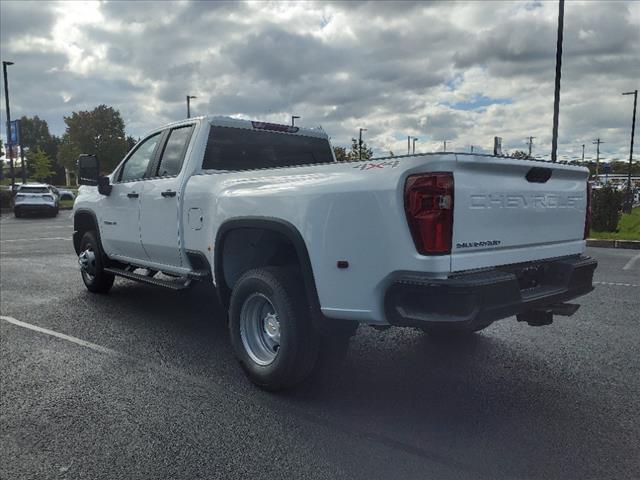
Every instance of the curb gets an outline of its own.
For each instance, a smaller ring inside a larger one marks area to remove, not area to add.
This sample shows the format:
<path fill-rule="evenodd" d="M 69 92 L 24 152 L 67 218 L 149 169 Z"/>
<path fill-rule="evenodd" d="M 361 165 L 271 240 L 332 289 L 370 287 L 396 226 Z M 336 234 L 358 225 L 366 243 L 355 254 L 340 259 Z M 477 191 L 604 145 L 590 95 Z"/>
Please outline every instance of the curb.
<path fill-rule="evenodd" d="M 632 240 L 624 240 L 602 239 L 587 239 L 587 246 L 592 247 L 611 248 L 632 249 L 636 250 L 640 250 L 640 241 Z"/>

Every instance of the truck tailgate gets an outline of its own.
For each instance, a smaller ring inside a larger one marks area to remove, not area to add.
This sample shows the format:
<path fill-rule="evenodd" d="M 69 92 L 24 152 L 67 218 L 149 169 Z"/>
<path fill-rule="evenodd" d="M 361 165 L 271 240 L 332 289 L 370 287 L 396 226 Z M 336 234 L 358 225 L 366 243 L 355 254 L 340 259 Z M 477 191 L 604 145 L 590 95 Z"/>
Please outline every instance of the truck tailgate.
<path fill-rule="evenodd" d="M 451 271 L 459 271 L 557 257 L 581 253 L 584 249 L 584 229 L 586 210 L 586 185 L 588 173 L 585 168 L 541 162 L 505 158 L 458 155 L 454 175 L 455 191 Z"/>

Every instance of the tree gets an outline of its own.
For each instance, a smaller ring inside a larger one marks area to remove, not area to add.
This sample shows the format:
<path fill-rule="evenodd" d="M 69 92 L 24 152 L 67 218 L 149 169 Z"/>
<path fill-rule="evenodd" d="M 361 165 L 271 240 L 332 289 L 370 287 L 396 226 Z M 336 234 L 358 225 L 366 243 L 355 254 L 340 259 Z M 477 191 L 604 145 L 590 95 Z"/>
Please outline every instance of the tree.
<path fill-rule="evenodd" d="M 528 159 L 533 158 L 529 156 L 527 152 L 519 150 L 515 150 L 510 156 L 510 157 L 518 159 Z"/>
<path fill-rule="evenodd" d="M 101 105 L 90 111 L 72 112 L 71 116 L 63 118 L 67 126 L 63 139 L 63 144 L 68 144 L 75 148 L 74 152 L 94 154 L 98 157 L 103 172 L 111 171 L 127 153 L 128 143 L 124 129 L 125 125 L 118 111 L 106 105 Z M 73 164 L 70 164 L 69 149 L 62 157 L 65 161 L 64 166 L 68 168 L 74 168 L 77 155 L 73 160 Z"/>
<path fill-rule="evenodd" d="M 34 173 L 34 165 L 29 161 L 34 156 L 27 153 L 31 152 L 35 153 L 38 147 L 42 149 L 52 161 L 52 168 L 54 172 L 51 177 L 52 182 L 58 183 L 63 177 L 63 167 L 57 163 L 57 152 L 60 139 L 50 133 L 48 123 L 36 115 L 33 117 L 24 116 L 20 118 L 20 134 L 22 147 L 27 151 L 26 161 L 26 166 L 28 177 L 33 177 Z"/>
<path fill-rule="evenodd" d="M 373 154 L 373 150 L 363 141 L 362 146 L 362 154 L 360 158 L 360 151 L 357 139 L 353 138 L 352 139 L 351 151 L 349 153 L 349 158 L 354 161 L 359 159 L 366 160 L 372 158 Z"/>
<path fill-rule="evenodd" d="M 58 163 L 64 167 L 65 175 L 65 185 L 69 187 L 71 183 L 70 178 L 70 172 L 75 172 L 77 159 L 82 152 L 77 146 L 70 143 L 68 139 L 68 135 L 65 134 L 58 149 Z"/>
<path fill-rule="evenodd" d="M 345 147 L 340 147 L 338 146 L 334 147 L 334 151 L 337 161 L 341 162 L 348 161 L 356 161 L 360 159 L 360 155 L 358 143 L 358 140 L 352 139 L 351 149 L 348 152 Z M 370 159 L 373 155 L 373 150 L 367 146 L 366 142 L 363 142 L 362 147 L 362 160 Z"/>
<path fill-rule="evenodd" d="M 49 179 L 54 173 L 51 167 L 51 160 L 42 148 L 38 147 L 35 152 L 29 152 L 30 155 L 32 155 L 32 163 L 34 172 L 33 175 L 34 178 L 39 181 L 45 181 Z"/>
<path fill-rule="evenodd" d="M 334 149 L 334 153 L 337 161 L 342 162 L 347 161 L 348 159 L 347 153 L 345 147 L 335 146 Z"/>

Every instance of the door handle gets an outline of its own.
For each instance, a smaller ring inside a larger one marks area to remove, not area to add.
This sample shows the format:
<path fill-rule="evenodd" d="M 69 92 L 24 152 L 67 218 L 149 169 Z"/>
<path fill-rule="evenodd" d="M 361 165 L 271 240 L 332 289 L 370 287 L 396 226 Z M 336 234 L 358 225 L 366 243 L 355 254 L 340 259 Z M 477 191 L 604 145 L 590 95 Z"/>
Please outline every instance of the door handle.
<path fill-rule="evenodd" d="M 176 196 L 176 192 L 174 191 L 168 190 L 160 193 L 164 197 L 174 197 Z"/>
<path fill-rule="evenodd" d="M 128 193 L 127 196 L 129 198 L 138 198 L 139 196 L 139 194 L 134 192 L 130 192 L 132 193 Z"/>

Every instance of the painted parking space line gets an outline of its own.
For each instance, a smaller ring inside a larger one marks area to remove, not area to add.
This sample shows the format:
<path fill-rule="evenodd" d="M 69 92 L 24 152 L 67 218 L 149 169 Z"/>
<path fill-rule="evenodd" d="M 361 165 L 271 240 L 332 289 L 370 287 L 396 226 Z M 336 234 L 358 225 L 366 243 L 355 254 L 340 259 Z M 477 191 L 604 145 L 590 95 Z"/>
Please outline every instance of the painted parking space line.
<path fill-rule="evenodd" d="M 638 254 L 629 259 L 629 260 L 625 265 L 623 268 L 623 270 L 630 270 L 639 259 L 640 261 L 640 254 Z"/>
<path fill-rule="evenodd" d="M 594 281 L 593 284 L 600 285 L 618 286 L 631 287 L 640 287 L 640 285 L 634 284 L 623 283 L 611 282 Z"/>
<path fill-rule="evenodd" d="M 21 321 L 9 316 L 0 316 L 0 320 L 10 323 L 14 325 L 61 339 L 86 347 L 98 352 L 119 357 L 129 358 L 128 356 L 120 353 L 108 348 L 71 336 Z"/>
<path fill-rule="evenodd" d="M 73 239 L 66 237 L 42 237 L 38 238 L 16 239 L 10 239 L 0 240 L 0 243 L 21 242 L 28 242 L 46 240 L 57 240 L 70 241 Z"/>

